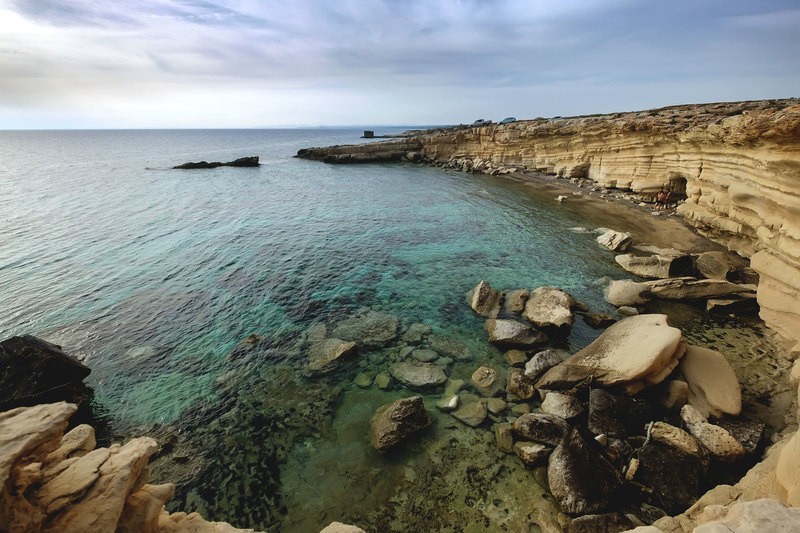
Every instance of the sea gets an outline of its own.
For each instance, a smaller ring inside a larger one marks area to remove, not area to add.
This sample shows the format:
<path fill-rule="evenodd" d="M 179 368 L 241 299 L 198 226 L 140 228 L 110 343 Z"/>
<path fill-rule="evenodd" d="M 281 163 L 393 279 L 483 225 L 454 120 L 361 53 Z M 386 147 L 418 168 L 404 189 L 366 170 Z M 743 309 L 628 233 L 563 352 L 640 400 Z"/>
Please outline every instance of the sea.
<path fill-rule="evenodd" d="M 570 202 L 556 202 L 551 193 L 504 177 L 465 173 L 406 163 L 337 166 L 294 158 L 299 148 L 361 142 L 362 128 L 322 129 L 46 131 L 0 131 L 0 339 L 30 333 L 57 344 L 91 368 L 92 407 L 101 445 L 152 435 L 161 445 L 151 464 L 151 482 L 177 484 L 170 510 L 200 511 L 206 518 L 267 531 L 312 532 L 334 521 L 355 523 L 369 531 L 501 531 L 544 522 L 557 512 L 538 473 L 498 450 L 491 424 L 472 429 L 434 407 L 442 390 L 421 394 L 435 423 L 428 431 L 397 451 L 381 455 L 369 445 L 370 419 L 378 406 L 414 393 L 395 383 L 385 391 L 371 381 L 410 351 L 400 336 L 411 324 L 424 324 L 433 335 L 466 348 L 469 358 L 444 363 L 451 378 L 465 380 L 481 365 L 507 369 L 502 352 L 487 343 L 483 319 L 471 312 L 465 295 L 482 279 L 503 290 L 552 286 L 563 288 L 595 312 L 616 313 L 602 298 L 603 280 L 629 277 L 597 243 L 592 228 L 614 225 L 613 216 L 584 212 Z M 333 374 L 320 376 L 307 373 L 309 338 L 370 316 L 397 319 L 398 337 L 385 345 L 361 347 L 358 357 Z M 224 161 L 259 155 L 259 168 L 170 169 L 186 161 Z M 565 355 L 585 346 L 600 334 L 579 320 L 559 346 Z M 691 317 L 706 333 L 713 320 L 692 310 Z M 404 128 L 371 128 L 382 134 L 400 133 Z M 714 327 L 737 331 L 738 325 L 713 323 Z"/>

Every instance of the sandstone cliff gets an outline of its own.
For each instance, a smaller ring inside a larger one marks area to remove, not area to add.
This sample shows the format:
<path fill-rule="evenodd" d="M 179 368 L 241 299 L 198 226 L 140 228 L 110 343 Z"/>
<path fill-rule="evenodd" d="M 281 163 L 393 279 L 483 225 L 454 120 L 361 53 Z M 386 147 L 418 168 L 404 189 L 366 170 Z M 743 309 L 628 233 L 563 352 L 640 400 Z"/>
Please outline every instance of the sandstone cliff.
<path fill-rule="evenodd" d="M 777 100 L 677 106 L 648 111 L 565 118 L 527 120 L 509 124 L 435 130 L 388 142 L 305 150 L 297 156 L 340 163 L 424 158 L 429 162 L 450 163 L 465 170 L 489 171 L 500 167 L 533 170 L 568 178 L 588 178 L 603 186 L 634 191 L 648 197 L 665 185 L 679 198 L 687 197 L 677 211 L 704 234 L 748 258 L 761 277 L 757 295 L 763 320 L 786 337 L 800 341 L 800 159 L 800 99 Z"/>

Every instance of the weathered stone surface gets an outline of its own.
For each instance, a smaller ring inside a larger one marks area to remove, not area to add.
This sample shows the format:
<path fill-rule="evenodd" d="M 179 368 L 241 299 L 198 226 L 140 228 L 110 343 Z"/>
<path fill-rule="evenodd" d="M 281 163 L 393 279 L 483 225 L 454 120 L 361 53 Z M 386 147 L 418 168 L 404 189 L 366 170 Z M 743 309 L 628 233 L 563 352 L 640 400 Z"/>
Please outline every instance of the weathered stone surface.
<path fill-rule="evenodd" d="M 553 350 L 549 349 L 535 353 L 525 365 L 524 373 L 525 377 L 531 380 L 536 380 L 546 371 L 562 362 L 561 356 Z"/>
<path fill-rule="evenodd" d="M 509 423 L 500 423 L 494 425 L 495 438 L 497 443 L 498 449 L 506 453 L 514 453 L 513 446 L 514 443 L 512 425 Z"/>
<path fill-rule="evenodd" d="M 634 527 L 634 523 L 626 516 L 620 513 L 606 513 L 604 514 L 593 514 L 577 517 L 569 523 L 566 533 L 617 533 L 626 531 Z"/>
<path fill-rule="evenodd" d="M 658 279 L 679 276 L 687 276 L 692 273 L 693 263 L 691 256 L 662 256 L 658 255 L 642 256 L 638 256 L 631 254 L 616 255 L 615 260 L 622 268 L 631 273 L 641 277 Z"/>
<path fill-rule="evenodd" d="M 488 415 L 485 401 L 477 397 L 466 395 L 461 398 L 459 407 L 451 413 L 453 417 L 467 425 L 472 427 L 476 427 L 482 424 L 486 419 Z"/>
<path fill-rule="evenodd" d="M 694 407 L 705 417 L 709 416 L 720 417 L 723 413 L 736 416 L 740 414 L 742 406 L 741 389 L 739 382 L 733 369 L 723 355 L 714 350 L 690 345 L 687 350 L 678 367 L 688 385 L 688 403 Z"/>
<path fill-rule="evenodd" d="M 722 280 L 700 279 L 700 280 L 690 277 L 680 277 L 643 282 L 649 288 L 651 296 L 669 300 L 698 299 L 726 296 L 732 294 L 745 294 L 754 292 L 756 287 L 748 285 L 741 285 Z"/>
<path fill-rule="evenodd" d="M 507 364 L 511 366 L 517 367 L 521 367 L 525 365 L 529 358 L 528 354 L 524 351 L 516 349 L 512 349 L 505 352 L 504 357 Z"/>
<path fill-rule="evenodd" d="M 553 448 L 540 443 L 522 441 L 513 443 L 513 451 L 525 465 L 531 467 L 545 464 Z"/>
<path fill-rule="evenodd" d="M 565 361 L 547 371 L 536 383 L 536 387 L 548 390 L 570 388 L 576 384 L 588 379 L 605 386 L 623 386 L 629 393 L 635 393 L 649 385 L 659 383 L 674 369 L 683 353 L 680 349 L 682 335 L 679 329 L 669 326 L 666 315 L 649 314 L 629 317 L 613 325 L 603 332 L 600 337 Z"/>
<path fill-rule="evenodd" d="M 476 390 L 485 396 L 490 397 L 495 395 L 505 388 L 505 382 L 499 372 L 489 367 L 483 366 L 477 369 L 471 376 L 472 383 Z"/>
<path fill-rule="evenodd" d="M 629 280 L 613 280 L 606 288 L 604 292 L 604 296 L 607 302 L 617 307 L 634 306 L 645 304 L 650 300 L 650 288 L 643 283 L 636 282 Z"/>
<path fill-rule="evenodd" d="M 528 400 L 534 397 L 536 390 L 534 384 L 534 382 L 526 377 L 521 369 L 517 368 L 513 368 L 509 370 L 507 392 L 514 397 L 521 400 Z"/>
<path fill-rule="evenodd" d="M 530 294 L 528 290 L 524 289 L 519 289 L 508 292 L 505 298 L 504 308 L 507 313 L 518 314 L 522 313 L 525 307 L 525 304 Z"/>
<path fill-rule="evenodd" d="M 574 418 L 583 413 L 583 405 L 573 396 L 557 392 L 548 392 L 541 405 L 541 411 L 547 414 L 551 414 L 567 420 Z"/>
<path fill-rule="evenodd" d="M 608 230 L 608 231 L 597 237 L 596 240 L 600 245 L 612 251 L 624 252 L 629 248 L 632 242 L 632 238 L 629 233 L 614 231 L 616 230 Z"/>
<path fill-rule="evenodd" d="M 421 396 L 415 396 L 407 398 L 403 398 L 382 406 L 377 409 L 371 421 L 371 442 L 378 451 L 384 452 L 399 444 L 414 434 L 430 426 L 432 422 L 425 408 Z"/>
<path fill-rule="evenodd" d="M 27 335 L 19 337 L 13 337 L 0 342 L 0 411 L 20 406 L 61 401 L 80 403 L 88 395 L 88 390 L 81 381 L 89 375 L 90 369 L 72 357 L 63 352 L 60 347 L 33 336 Z"/>
<path fill-rule="evenodd" d="M 651 437 L 653 441 L 661 442 L 680 450 L 687 454 L 695 456 L 701 456 L 705 453 L 704 449 L 698 440 L 684 430 L 661 421 L 656 421 L 651 428 Z"/>
<path fill-rule="evenodd" d="M 209 162 L 205 161 L 195 162 L 189 162 L 171 167 L 174 169 L 210 169 L 224 166 L 231 167 L 259 167 L 259 156 L 248 156 L 227 162 Z"/>
<path fill-rule="evenodd" d="M 355 341 L 359 346 L 372 347 L 383 347 L 397 337 L 399 325 L 399 318 L 391 314 L 370 310 L 365 313 L 354 316 L 339 323 L 332 331 L 331 336 L 348 341 Z"/>
<path fill-rule="evenodd" d="M 321 533 L 365 533 L 365 531 L 357 526 L 349 525 L 338 522 L 333 522 L 319 532 Z"/>
<path fill-rule="evenodd" d="M 564 513 L 571 515 L 580 515 L 604 512 L 608 509 L 622 483 L 620 475 L 598 448 L 596 443 L 590 443 L 583 439 L 579 432 L 573 429 L 551 454 L 548 463 L 548 481 L 550 490 Z"/>
<path fill-rule="evenodd" d="M 758 311 L 757 295 L 748 293 L 749 294 L 735 294 L 720 298 L 711 298 L 706 301 L 706 310 L 711 313 L 720 314 L 749 315 L 755 315 Z"/>
<path fill-rule="evenodd" d="M 447 376 L 441 367 L 427 363 L 400 362 L 390 366 L 390 373 L 394 378 L 407 387 L 414 389 L 425 389 L 434 388 L 443 384 L 447 381 Z"/>
<path fill-rule="evenodd" d="M 747 266 L 747 262 L 740 256 L 731 252 L 715 251 L 710 251 L 699 254 L 696 260 L 695 266 L 698 272 L 704 277 L 709 279 L 726 280 L 730 281 L 736 271 L 740 271 Z"/>
<path fill-rule="evenodd" d="M 486 402 L 486 407 L 490 414 L 495 415 L 499 415 L 507 409 L 508 405 L 503 399 L 494 397 L 492 398 L 488 398 Z"/>
<path fill-rule="evenodd" d="M 681 410 L 681 416 L 689 432 L 716 458 L 725 461 L 734 461 L 742 457 L 745 453 L 743 447 L 731 434 L 721 427 L 707 422 L 700 412 L 690 405 L 685 405 Z"/>
<path fill-rule="evenodd" d="M 471 359 L 471 354 L 468 348 L 465 344 L 458 340 L 448 336 L 436 334 L 431 334 L 428 338 L 428 343 L 430 348 L 443 355 L 461 361 Z"/>
<path fill-rule="evenodd" d="M 415 323 L 410 325 L 406 331 L 402 334 L 401 339 L 402 341 L 412 345 L 420 344 L 428 334 L 430 334 L 431 330 L 430 326 L 422 323 Z"/>
<path fill-rule="evenodd" d="M 388 390 L 391 386 L 391 380 L 392 382 L 391 376 L 383 372 L 376 375 L 374 382 L 377 387 L 382 390 Z"/>
<path fill-rule="evenodd" d="M 589 406 L 588 429 L 596 435 L 604 434 L 610 437 L 625 438 L 631 436 L 644 434 L 644 425 L 655 418 L 653 410 L 646 401 L 635 398 L 616 396 L 609 393 L 602 389 L 596 388 L 591 390 L 589 398 Z"/>
<path fill-rule="evenodd" d="M 350 342 L 335 338 L 330 338 L 312 345 L 309 350 L 309 359 L 305 369 L 309 372 L 319 374 L 323 374 L 331 372 L 341 367 L 343 362 L 353 358 L 357 353 L 357 346 L 355 342 Z"/>
<path fill-rule="evenodd" d="M 616 322 L 615 318 L 609 315 L 602 313 L 583 313 L 582 316 L 583 319 L 586 324 L 595 329 L 607 328 L 608 327 Z"/>
<path fill-rule="evenodd" d="M 547 336 L 543 333 L 535 330 L 528 325 L 515 320 L 503 319 L 490 319 L 485 322 L 485 328 L 489 335 L 489 342 L 503 346 L 512 346 L 531 347 L 543 345 L 547 343 Z"/>
<path fill-rule="evenodd" d="M 524 313 L 525 318 L 538 328 L 547 330 L 562 329 L 568 331 L 574 322 L 574 316 L 571 309 L 575 305 L 575 301 L 568 293 L 553 287 L 539 287 L 531 292 L 526 303 Z"/>
<path fill-rule="evenodd" d="M 412 351 L 411 356 L 418 361 L 423 362 L 432 362 L 439 358 L 439 354 L 433 350 L 425 349 L 417 349 Z"/>
<path fill-rule="evenodd" d="M 159 519 L 164 508 L 165 503 L 173 497 L 176 488 L 172 483 L 157 485 L 146 484 L 127 498 L 116 531 L 118 533 L 146 533 L 159 531 Z"/>
<path fill-rule="evenodd" d="M 542 413 L 529 413 L 521 416 L 514 422 L 513 426 L 514 432 L 520 439 L 555 446 L 559 444 L 565 437 L 570 430 L 570 427 L 566 420 L 558 416 Z"/>
<path fill-rule="evenodd" d="M 669 513 L 680 513 L 695 502 L 701 494 L 707 470 L 707 463 L 702 454 L 688 454 L 682 450 L 661 442 L 652 441 L 638 451 L 639 466 L 633 479 L 652 490 L 650 503 L 664 509 Z"/>
<path fill-rule="evenodd" d="M 728 508 L 726 515 L 716 520 L 703 524 L 694 529 L 694 533 L 764 533 L 768 532 L 781 533 L 792 533 L 798 531 L 800 522 L 800 508 L 786 506 L 775 500 L 769 499 L 760 499 L 753 501 L 748 501 L 737 503 Z"/>
<path fill-rule="evenodd" d="M 496 290 L 492 288 L 488 282 L 481 280 L 477 286 L 473 289 L 470 299 L 470 307 L 478 314 L 485 317 L 496 317 L 500 309 L 501 294 Z"/>

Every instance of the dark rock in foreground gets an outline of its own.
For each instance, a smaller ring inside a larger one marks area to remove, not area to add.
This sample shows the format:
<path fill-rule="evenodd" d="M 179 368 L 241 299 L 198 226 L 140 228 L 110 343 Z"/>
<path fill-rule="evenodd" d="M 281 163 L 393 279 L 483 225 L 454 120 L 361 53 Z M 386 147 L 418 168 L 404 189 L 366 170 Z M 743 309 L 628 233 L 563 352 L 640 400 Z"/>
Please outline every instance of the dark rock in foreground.
<path fill-rule="evenodd" d="M 432 422 L 425 408 L 421 396 L 404 398 L 378 408 L 371 421 L 371 438 L 373 446 L 379 451 L 383 452 L 395 446 L 413 434 L 429 426 Z"/>
<path fill-rule="evenodd" d="M 205 161 L 195 162 L 189 162 L 172 167 L 174 169 L 204 169 L 215 168 L 224 166 L 235 167 L 259 167 L 259 156 L 250 156 L 248 157 L 244 157 L 228 162 L 209 162 Z"/>
<path fill-rule="evenodd" d="M 0 410 L 51 402 L 66 401 L 79 404 L 88 396 L 89 390 L 81 381 L 90 374 L 90 369 L 72 357 L 63 352 L 60 347 L 33 336 L 11 337 L 0 344 Z"/>

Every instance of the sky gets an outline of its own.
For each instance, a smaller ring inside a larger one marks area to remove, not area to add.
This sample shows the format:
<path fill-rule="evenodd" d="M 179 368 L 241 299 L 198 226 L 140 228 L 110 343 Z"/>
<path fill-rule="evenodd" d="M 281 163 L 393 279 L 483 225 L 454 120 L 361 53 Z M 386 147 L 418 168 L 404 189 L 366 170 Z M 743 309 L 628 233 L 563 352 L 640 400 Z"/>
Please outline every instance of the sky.
<path fill-rule="evenodd" d="M 532 118 L 646 109 L 674 104 L 793 97 L 800 96 L 800 0 L 135 0 L 0 0 L 0 129 L 97 128 L 235 128 L 336 125 L 422 125 L 467 123 L 477 119 Z"/>

